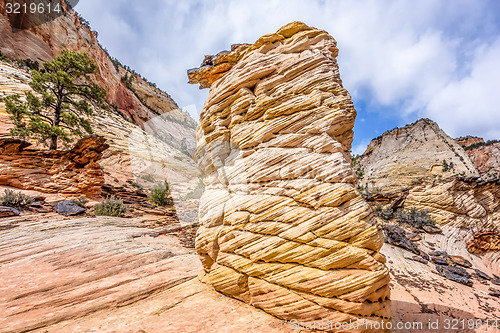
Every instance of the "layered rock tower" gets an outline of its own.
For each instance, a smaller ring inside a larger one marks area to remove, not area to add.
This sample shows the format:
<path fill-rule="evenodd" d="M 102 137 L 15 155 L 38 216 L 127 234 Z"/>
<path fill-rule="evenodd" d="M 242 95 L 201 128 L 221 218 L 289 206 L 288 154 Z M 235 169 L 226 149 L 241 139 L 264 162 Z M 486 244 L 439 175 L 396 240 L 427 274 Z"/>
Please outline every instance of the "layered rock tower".
<path fill-rule="evenodd" d="M 220 292 L 248 303 L 281 319 L 307 322 L 324 321 L 316 330 L 339 331 L 335 323 L 360 321 L 366 324 L 349 331 L 362 332 L 386 331 L 377 324 L 390 317 L 389 274 L 379 250 L 383 243 L 383 236 L 368 206 L 356 189 L 356 177 L 351 167 L 350 149 L 356 112 L 348 92 L 343 88 L 336 59 L 338 52 L 335 41 L 327 32 L 313 28 L 299 22 L 293 22 L 281 28 L 275 33 L 263 36 L 253 44 L 234 45 L 231 51 L 205 57 L 202 67 L 188 71 L 190 83 L 199 83 L 201 88 L 210 87 L 210 93 L 201 114 L 197 134 L 197 147 L 194 157 L 202 173 L 206 188 L 200 203 L 200 226 L 196 240 L 196 248 L 204 267 L 200 278 Z"/>

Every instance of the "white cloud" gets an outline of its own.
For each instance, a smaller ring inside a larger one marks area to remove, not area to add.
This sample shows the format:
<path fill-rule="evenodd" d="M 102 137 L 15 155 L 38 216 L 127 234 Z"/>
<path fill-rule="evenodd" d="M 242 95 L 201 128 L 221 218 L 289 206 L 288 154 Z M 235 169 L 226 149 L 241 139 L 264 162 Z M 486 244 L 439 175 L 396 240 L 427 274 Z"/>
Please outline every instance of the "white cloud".
<path fill-rule="evenodd" d="M 469 133 L 482 136 L 489 139 L 494 138 L 500 138 L 500 95 L 499 91 L 500 83 L 500 37 L 490 44 L 477 49 L 475 56 L 472 60 L 470 73 L 459 80 L 451 81 L 430 100 L 423 114 L 436 120 L 452 136 L 464 135 Z"/>
<path fill-rule="evenodd" d="M 370 142 L 370 140 L 362 140 L 361 143 L 354 145 L 351 150 L 353 155 L 362 155 L 366 150 L 366 149 Z"/>
<path fill-rule="evenodd" d="M 300 20 L 312 26 L 327 30 L 338 42 L 340 50 L 339 63 L 344 85 L 356 99 L 365 100 L 368 104 L 393 108 L 394 117 L 405 117 L 416 114 L 433 118 L 452 135 L 474 134 L 500 137 L 498 122 L 493 119 L 500 94 L 493 91 L 498 85 L 498 45 L 491 42 L 491 35 L 498 35 L 497 13 L 487 1 L 293 1 L 214 1 L 165 1 L 131 2 L 127 0 L 85 0 L 76 7 L 100 34 L 100 40 L 112 54 L 153 81 L 173 96 L 180 106 L 195 104 L 201 110 L 207 93 L 187 84 L 186 70 L 198 66 L 206 54 L 213 54 L 230 47 L 234 43 L 253 42 L 263 34 L 275 31 L 281 26 L 293 20 Z"/>

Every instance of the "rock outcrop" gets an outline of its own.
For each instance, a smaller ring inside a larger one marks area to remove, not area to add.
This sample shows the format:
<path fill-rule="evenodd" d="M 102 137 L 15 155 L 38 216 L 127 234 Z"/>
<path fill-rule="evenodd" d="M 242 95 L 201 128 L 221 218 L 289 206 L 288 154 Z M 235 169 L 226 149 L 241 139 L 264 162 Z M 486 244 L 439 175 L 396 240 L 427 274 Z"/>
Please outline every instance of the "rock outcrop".
<path fill-rule="evenodd" d="M 491 276 L 500 274 L 500 254 L 498 247 L 500 220 L 500 185 L 495 181 L 486 181 L 477 169 L 481 166 L 470 161 L 470 149 L 464 150 L 463 146 L 482 145 L 482 140 L 473 137 L 455 141 L 440 130 L 437 124 L 427 119 L 422 119 L 413 124 L 386 132 L 380 137 L 373 140 L 364 155 L 359 158 L 356 167 L 365 196 L 373 207 L 381 208 L 380 217 L 391 224 L 399 222 L 393 218 L 398 209 L 416 209 L 420 212 L 426 211 L 439 227 L 440 232 L 418 228 L 416 219 L 400 225 L 407 229 L 406 233 L 392 234 L 386 239 L 392 243 L 384 245 L 381 251 L 387 258 L 391 273 L 391 299 L 393 303 L 408 302 L 396 310 L 404 321 L 426 321 L 447 318 L 478 318 L 499 315 L 500 303 L 488 293 L 495 285 L 478 276 L 477 270 Z M 441 253 L 448 253 L 447 257 L 434 256 Z M 385 229 L 392 229 L 392 225 L 385 225 Z"/>
<path fill-rule="evenodd" d="M 500 185 L 495 182 L 483 183 L 478 183 L 473 180 L 466 181 L 457 179 L 422 186 L 417 186 L 411 189 L 402 204 L 406 207 L 415 207 L 421 210 L 427 210 L 439 225 L 450 225 L 468 230 L 472 236 L 476 232 L 488 230 L 500 230 Z"/>
<path fill-rule="evenodd" d="M 485 142 L 482 138 L 471 137 L 469 136 L 456 139 L 459 144 L 465 149 L 470 159 L 474 164 L 478 170 L 482 179 L 486 181 L 500 179 L 500 142 L 497 140 L 493 140 Z"/>
<path fill-rule="evenodd" d="M 438 179 L 452 177 L 459 175 L 464 178 L 478 177 L 479 173 L 462 147 L 440 129 L 436 123 L 428 119 L 420 119 L 419 121 L 401 128 L 397 128 L 386 132 L 378 138 L 373 139 L 359 161 L 359 167 L 362 171 L 359 184 L 371 192 L 378 192 L 387 193 L 396 192 Z"/>
<path fill-rule="evenodd" d="M 253 44 L 235 45 L 231 51 L 207 57 L 201 68 L 188 71 L 190 83 L 200 83 L 200 87 L 210 87 L 210 93 L 200 117 L 197 148 L 194 156 L 202 173 L 206 187 L 200 203 L 200 225 L 196 240 L 196 248 L 204 268 L 200 278 L 222 293 L 239 299 L 282 319 L 304 321 L 329 320 L 333 323 L 361 319 L 375 324 L 390 317 L 389 278 L 384 258 L 378 253 L 384 239 L 369 207 L 356 189 L 356 177 L 351 167 L 350 149 L 352 140 L 355 112 L 349 93 L 343 88 L 336 59 L 338 51 L 335 40 L 326 32 L 295 21 L 283 27 L 275 33 L 266 35 Z M 378 331 L 362 327 L 355 331 Z"/>
<path fill-rule="evenodd" d="M 101 159 L 103 152 L 109 147 L 106 143 L 104 138 L 96 136 L 89 136 L 77 142 L 74 148 L 68 151 L 51 151 L 31 150 L 25 149 L 32 144 L 16 139 L 0 139 L 0 185 L 9 186 L 25 190 L 33 190 L 45 193 L 58 193 L 72 195 L 85 195 L 91 197 L 101 195 L 101 188 L 104 184 L 104 174 L 97 162 Z"/>
<path fill-rule="evenodd" d="M 371 142 L 366 151 L 359 159 L 358 167 L 362 176 L 359 182 L 370 193 L 369 200 L 385 204 L 391 203 L 391 209 L 395 210 L 399 207 L 409 208 L 414 207 L 420 210 L 427 210 L 437 223 L 442 226 L 447 225 L 468 230 L 471 238 L 475 232 L 500 229 L 500 186 L 497 181 L 479 178 L 480 173 L 474 164 L 469 159 L 471 148 L 465 151 L 462 146 L 475 148 L 476 144 L 484 148 L 484 141 L 479 138 L 468 137 L 454 140 L 448 136 L 430 119 L 422 119 L 412 124 L 386 132 Z"/>
<path fill-rule="evenodd" d="M 496 252 L 500 251 L 500 232 L 495 232 L 492 231 L 488 232 L 481 232 L 476 234 L 473 238 L 467 245 L 467 247 L 470 253 L 479 254 L 492 251 L 496 251 Z"/>

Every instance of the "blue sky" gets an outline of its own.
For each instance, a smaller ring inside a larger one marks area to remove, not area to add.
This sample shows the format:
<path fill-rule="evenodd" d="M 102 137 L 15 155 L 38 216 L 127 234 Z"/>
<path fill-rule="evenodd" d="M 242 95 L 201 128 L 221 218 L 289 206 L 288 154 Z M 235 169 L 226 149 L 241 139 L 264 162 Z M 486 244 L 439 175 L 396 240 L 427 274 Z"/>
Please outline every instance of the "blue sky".
<path fill-rule="evenodd" d="M 206 54 L 214 54 L 227 49 L 234 43 L 253 42 L 264 34 L 273 32 L 286 23 L 296 20 L 327 31 L 337 40 L 340 51 L 338 60 L 343 84 L 351 94 L 358 114 L 353 147 L 354 153 L 362 153 L 371 139 L 390 129 L 410 123 L 422 117 L 432 118 L 451 136 L 475 135 L 489 139 L 500 138 L 500 1 L 433 0 L 411 1 L 323 1 L 319 0 L 297 1 L 258 0 L 248 1 L 178 1 L 156 0 L 140 1 L 118 0 L 84 0 L 74 8 L 99 32 L 99 39 L 112 55 L 142 74 L 168 92 L 182 108 L 189 107 L 194 118 L 201 109 L 208 92 L 187 83 L 186 69 L 198 67 Z"/>

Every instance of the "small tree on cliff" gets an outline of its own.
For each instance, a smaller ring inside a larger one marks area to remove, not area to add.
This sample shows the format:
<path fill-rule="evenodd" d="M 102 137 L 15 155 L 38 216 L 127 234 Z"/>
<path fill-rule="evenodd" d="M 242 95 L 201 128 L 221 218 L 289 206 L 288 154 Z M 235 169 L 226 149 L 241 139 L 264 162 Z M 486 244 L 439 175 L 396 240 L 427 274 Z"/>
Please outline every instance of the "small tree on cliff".
<path fill-rule="evenodd" d="M 63 52 L 52 61 L 44 63 L 42 69 L 32 71 L 32 79 L 29 85 L 34 90 L 26 93 L 26 101 L 22 101 L 19 95 L 13 95 L 5 98 L 6 108 L 15 126 L 10 132 L 13 137 L 28 138 L 34 138 L 45 144 L 49 144 L 50 150 L 57 150 L 58 140 L 62 140 L 65 144 L 73 141 L 75 137 L 82 137 L 86 134 L 91 134 L 92 130 L 87 118 L 93 114 L 93 107 L 105 108 L 105 91 L 91 81 L 90 75 L 96 72 L 97 65 L 84 53 L 68 51 Z"/>

